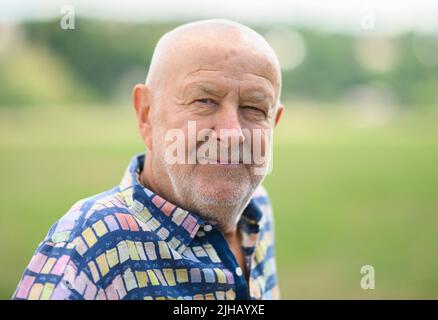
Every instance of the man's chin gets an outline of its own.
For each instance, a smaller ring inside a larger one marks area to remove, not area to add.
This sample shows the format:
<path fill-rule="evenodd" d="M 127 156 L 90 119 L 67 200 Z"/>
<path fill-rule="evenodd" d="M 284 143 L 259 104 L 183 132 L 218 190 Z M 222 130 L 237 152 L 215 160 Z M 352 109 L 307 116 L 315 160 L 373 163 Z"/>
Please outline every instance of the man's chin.
<path fill-rule="evenodd" d="M 228 181 L 224 178 L 225 179 L 218 179 L 214 181 L 210 181 L 196 185 L 196 192 L 200 198 L 200 201 L 214 205 L 236 205 L 244 201 L 248 194 L 250 186 L 248 182 L 242 181 Z"/>

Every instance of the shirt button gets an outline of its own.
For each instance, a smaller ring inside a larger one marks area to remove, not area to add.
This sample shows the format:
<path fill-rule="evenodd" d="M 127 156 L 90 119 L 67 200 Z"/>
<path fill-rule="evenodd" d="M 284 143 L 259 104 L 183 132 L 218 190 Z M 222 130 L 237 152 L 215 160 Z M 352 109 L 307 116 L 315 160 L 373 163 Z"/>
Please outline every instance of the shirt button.
<path fill-rule="evenodd" d="M 207 224 L 208 225 L 206 225 L 203 227 L 204 231 L 208 232 L 212 230 L 212 226 Z"/>
<path fill-rule="evenodd" d="M 239 267 L 238 266 L 235 270 L 236 275 L 238 276 L 242 276 L 243 273 L 241 268 Z"/>

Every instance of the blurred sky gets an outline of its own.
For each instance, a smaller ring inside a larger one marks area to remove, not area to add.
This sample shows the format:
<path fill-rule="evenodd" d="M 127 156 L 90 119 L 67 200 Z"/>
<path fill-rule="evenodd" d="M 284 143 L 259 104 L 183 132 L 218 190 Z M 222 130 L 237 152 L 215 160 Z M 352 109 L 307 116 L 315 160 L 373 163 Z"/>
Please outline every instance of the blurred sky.
<path fill-rule="evenodd" d="M 101 0 L 97 1 L 81 0 L 60 1 L 56 0 L 25 0 L 21 1 L 7 0 L 0 0 L 0 22 L 17 22 L 29 19 L 43 19 L 59 16 L 63 5 L 73 5 L 76 15 L 115 20 L 140 21 L 163 20 L 175 18 L 191 19 L 199 17 L 223 17 L 248 22 L 266 23 L 285 22 L 297 25 L 308 25 L 326 29 L 359 32 L 363 31 L 362 25 L 364 17 L 370 14 L 374 15 L 375 31 L 385 33 L 398 33 L 411 29 L 429 31 L 438 31 L 438 0 L 409 0 L 405 1 L 385 0 L 333 0 L 327 1 L 305 0 L 301 1 L 295 0 L 286 1 L 282 0 L 224 0 L 220 1 L 204 0 L 168 0 L 150 1 L 126 0 L 122 1 L 114 0 Z"/>

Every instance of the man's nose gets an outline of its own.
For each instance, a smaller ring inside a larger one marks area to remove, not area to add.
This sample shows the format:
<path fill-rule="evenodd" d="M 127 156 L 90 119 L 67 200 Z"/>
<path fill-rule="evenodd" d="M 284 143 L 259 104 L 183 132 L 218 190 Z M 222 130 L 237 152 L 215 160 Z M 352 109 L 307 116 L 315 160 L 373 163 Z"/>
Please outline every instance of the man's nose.
<path fill-rule="evenodd" d="M 230 104 L 226 106 L 222 106 L 219 111 L 215 115 L 215 131 L 218 141 L 225 143 L 229 146 L 231 145 L 231 141 L 238 141 L 239 145 L 245 141 L 245 137 L 243 133 L 239 118 L 239 114 L 238 107 Z"/>

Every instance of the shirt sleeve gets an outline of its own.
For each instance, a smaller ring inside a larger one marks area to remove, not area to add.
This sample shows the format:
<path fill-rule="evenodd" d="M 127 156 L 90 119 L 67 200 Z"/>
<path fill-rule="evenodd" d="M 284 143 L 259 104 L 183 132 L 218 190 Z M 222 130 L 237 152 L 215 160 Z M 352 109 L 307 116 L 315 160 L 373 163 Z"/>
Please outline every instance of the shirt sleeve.
<path fill-rule="evenodd" d="M 17 288 L 13 295 L 12 299 L 17 300 L 70 300 L 93 299 L 102 295 L 103 289 L 99 293 L 99 288 L 93 281 L 89 269 L 85 263 L 85 259 L 80 255 L 75 246 L 74 242 L 69 241 L 70 236 L 64 237 L 55 231 L 57 225 L 54 225 L 43 242 L 38 247 L 25 270 Z"/>

